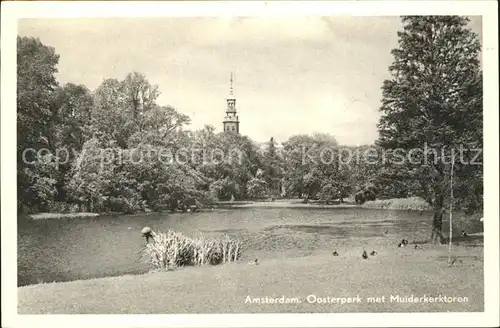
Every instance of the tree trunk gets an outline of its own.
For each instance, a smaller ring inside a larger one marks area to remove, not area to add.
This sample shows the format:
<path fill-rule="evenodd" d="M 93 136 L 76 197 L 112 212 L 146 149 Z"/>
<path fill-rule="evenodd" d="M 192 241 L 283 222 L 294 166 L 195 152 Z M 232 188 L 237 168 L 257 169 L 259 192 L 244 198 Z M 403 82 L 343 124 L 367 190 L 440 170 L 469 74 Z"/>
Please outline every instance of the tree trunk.
<path fill-rule="evenodd" d="M 446 189 L 444 185 L 447 180 L 442 172 L 439 172 L 438 179 L 434 182 L 433 191 L 433 202 L 434 212 L 432 226 L 432 231 L 430 241 L 430 243 L 435 244 L 442 244 L 446 242 L 442 234 L 442 228 L 444 212 L 444 205 L 445 199 L 444 190 Z"/>
<path fill-rule="evenodd" d="M 434 244 L 443 244 L 444 242 L 444 238 L 442 234 L 443 212 L 445 211 L 441 208 L 439 209 L 436 208 L 434 212 L 432 226 L 432 231 L 431 235 L 430 242 Z"/>

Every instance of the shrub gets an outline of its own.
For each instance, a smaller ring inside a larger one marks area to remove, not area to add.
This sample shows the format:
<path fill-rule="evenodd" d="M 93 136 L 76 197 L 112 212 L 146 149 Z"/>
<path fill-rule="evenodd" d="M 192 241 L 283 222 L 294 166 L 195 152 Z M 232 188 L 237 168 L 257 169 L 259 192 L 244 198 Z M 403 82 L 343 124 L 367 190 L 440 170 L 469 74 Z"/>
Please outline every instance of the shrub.
<path fill-rule="evenodd" d="M 146 246 L 144 250 L 145 254 L 149 257 L 148 261 L 152 270 L 157 271 L 167 270 L 172 267 L 187 266 L 216 265 L 223 263 L 237 261 L 242 256 L 242 243 L 226 236 L 221 239 L 208 239 L 201 237 L 194 239 L 187 237 L 180 233 L 169 230 L 167 233 L 152 233 L 152 237 L 150 241 Z"/>
<path fill-rule="evenodd" d="M 366 186 L 360 191 L 355 194 L 355 202 L 358 204 L 363 204 L 367 201 L 372 201 L 376 200 L 378 191 L 374 186 Z"/>

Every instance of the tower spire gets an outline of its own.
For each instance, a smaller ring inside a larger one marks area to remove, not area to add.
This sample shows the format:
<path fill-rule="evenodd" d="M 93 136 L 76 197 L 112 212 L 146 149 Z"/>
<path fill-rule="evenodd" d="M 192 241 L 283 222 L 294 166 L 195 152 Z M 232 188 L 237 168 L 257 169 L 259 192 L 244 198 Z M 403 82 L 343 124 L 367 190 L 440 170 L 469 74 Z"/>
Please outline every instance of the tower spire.
<path fill-rule="evenodd" d="M 230 96 L 233 96 L 233 74 L 231 71 L 230 76 Z"/>

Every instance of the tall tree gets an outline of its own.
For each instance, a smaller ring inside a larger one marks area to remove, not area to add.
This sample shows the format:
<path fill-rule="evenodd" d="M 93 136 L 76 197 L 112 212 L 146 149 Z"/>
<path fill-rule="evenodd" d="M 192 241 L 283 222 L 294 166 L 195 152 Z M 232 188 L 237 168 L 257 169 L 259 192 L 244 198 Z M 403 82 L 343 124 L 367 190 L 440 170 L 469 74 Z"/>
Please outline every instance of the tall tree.
<path fill-rule="evenodd" d="M 338 154 L 338 144 L 336 140 L 333 136 L 326 134 L 316 134 L 312 136 L 306 135 L 296 135 L 289 138 L 284 144 L 284 151 L 283 153 L 285 165 L 284 184 L 286 190 L 289 195 L 297 194 L 300 197 L 310 198 L 323 197 L 329 200 L 333 198 L 344 198 L 349 192 L 349 188 L 344 188 L 347 176 L 343 174 L 344 168 L 340 166 Z"/>
<path fill-rule="evenodd" d="M 95 100 L 95 109 L 93 115 L 94 126 L 99 138 L 104 141 L 116 142 L 122 148 L 127 148 L 129 145 L 129 138 L 138 132 L 150 128 L 151 124 L 158 126 L 177 113 L 172 107 L 165 107 L 159 108 L 156 102 L 159 95 L 158 87 L 149 83 L 145 76 L 136 72 L 127 74 L 125 80 L 108 79 L 104 80 L 94 93 Z M 182 117 L 179 124 L 174 125 L 180 126 L 189 121 L 186 117 Z M 161 116 L 157 123 L 150 119 L 156 115 Z"/>
<path fill-rule="evenodd" d="M 276 146 L 275 140 L 271 137 L 264 152 L 263 157 L 263 163 L 265 167 L 263 175 L 265 179 L 270 190 L 270 194 L 274 197 L 279 196 L 281 187 L 281 181 L 283 169 L 282 167 L 283 163 L 282 159 Z"/>
<path fill-rule="evenodd" d="M 450 161 L 450 154 L 452 150 L 462 147 L 467 149 L 482 148 L 482 73 L 480 68 L 479 55 L 481 46 L 477 35 L 468 28 L 468 18 L 456 16 L 402 16 L 403 30 L 399 32 L 399 47 L 391 52 L 395 60 L 389 69 L 392 78 L 384 81 L 382 105 L 380 109 L 383 114 L 378 126 L 380 134 L 378 145 L 387 150 L 403 149 L 408 154 L 413 149 L 429 149 L 425 153 L 413 151 L 411 156 L 402 161 L 391 161 L 391 169 L 386 173 L 391 179 L 413 180 L 416 194 L 423 196 L 434 209 L 432 225 L 431 242 L 438 243 L 443 242 L 442 227 L 443 217 L 449 189 Z M 457 179 L 467 180 L 482 190 L 477 182 L 482 176 L 480 165 L 473 165 L 466 159 L 472 159 L 475 153 L 470 151 L 463 156 L 465 160 L 457 164 Z M 468 193 L 462 191 L 458 200 L 469 197 Z"/>
<path fill-rule="evenodd" d="M 55 180 L 49 174 L 50 170 L 44 169 L 35 153 L 43 148 L 52 152 L 54 147 L 51 142 L 51 121 L 53 117 L 52 108 L 52 103 L 54 91 L 58 84 L 55 77 L 59 57 L 54 48 L 46 46 L 38 38 L 18 37 L 17 42 L 17 157 L 18 191 L 18 209 L 22 211 L 26 204 L 34 210 L 39 205 L 46 206 L 47 202 L 55 194 L 54 187 Z"/>
<path fill-rule="evenodd" d="M 81 151 L 85 142 L 90 138 L 91 130 L 91 118 L 93 107 L 93 98 L 89 89 L 82 85 L 77 85 L 70 83 L 56 89 L 53 95 L 51 129 L 52 145 L 56 148 L 55 152 L 59 157 L 56 188 L 57 192 L 56 199 L 62 202 L 66 201 L 66 191 L 64 187 L 69 177 L 67 175 L 71 167 L 71 163 L 76 160 L 76 157 Z"/>
<path fill-rule="evenodd" d="M 122 84 L 123 91 L 126 96 L 127 105 L 134 123 L 135 123 L 140 131 L 142 128 L 142 121 L 141 117 L 148 111 L 156 106 L 156 100 L 160 94 L 157 85 L 151 85 L 143 74 L 137 72 L 133 72 L 128 74 Z"/>
<path fill-rule="evenodd" d="M 93 132 L 95 136 L 102 143 L 111 146 L 115 144 L 122 148 L 127 148 L 128 140 L 135 131 L 135 125 L 131 117 L 126 111 L 127 105 L 127 101 L 126 96 L 123 91 L 122 84 L 118 79 L 105 79 L 101 84 L 94 92 L 94 110 L 92 114 Z"/>

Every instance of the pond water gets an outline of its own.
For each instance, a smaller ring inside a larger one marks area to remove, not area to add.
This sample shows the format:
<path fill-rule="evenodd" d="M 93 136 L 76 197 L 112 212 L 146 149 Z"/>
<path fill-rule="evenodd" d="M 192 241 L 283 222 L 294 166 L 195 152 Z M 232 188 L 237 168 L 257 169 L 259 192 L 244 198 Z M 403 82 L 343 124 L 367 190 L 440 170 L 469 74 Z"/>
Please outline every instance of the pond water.
<path fill-rule="evenodd" d="M 147 225 L 155 231 L 166 231 L 170 229 L 195 237 L 200 234 L 208 236 L 227 235 L 242 240 L 246 248 L 242 259 L 263 258 L 275 258 L 281 256 L 306 256 L 316 252 L 324 252 L 347 243 L 361 243 L 368 239 L 396 245 L 403 237 L 411 241 L 423 241 L 430 236 L 431 213 L 407 211 L 370 210 L 357 208 L 327 209 L 274 208 L 241 208 L 237 209 L 222 209 L 193 213 L 155 213 L 121 216 L 108 216 L 92 218 L 34 220 L 18 223 L 18 286 L 44 282 L 65 281 L 128 274 L 140 274 L 148 271 L 148 266 L 142 252 L 145 242 L 139 231 Z M 481 231 L 480 223 L 458 218 L 454 234 L 464 229 L 470 232 Z M 448 229 L 445 223 L 443 231 Z"/>

